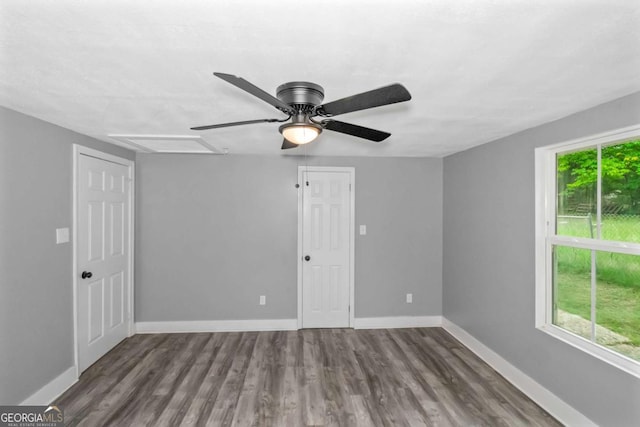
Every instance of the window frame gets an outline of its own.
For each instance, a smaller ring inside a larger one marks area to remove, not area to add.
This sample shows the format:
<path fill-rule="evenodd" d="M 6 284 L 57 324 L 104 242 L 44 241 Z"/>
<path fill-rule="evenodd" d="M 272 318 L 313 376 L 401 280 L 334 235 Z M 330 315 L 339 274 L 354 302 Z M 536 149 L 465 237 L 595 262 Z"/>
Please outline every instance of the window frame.
<path fill-rule="evenodd" d="M 535 287 L 535 327 L 540 330 L 556 338 L 593 356 L 640 378 L 640 361 L 635 360 L 553 324 L 553 246 L 558 245 L 593 250 L 628 254 L 640 256 L 640 243 L 610 241 L 597 239 L 556 235 L 556 205 L 557 201 L 556 166 L 556 155 L 579 150 L 640 139 L 640 124 L 608 132 L 535 148 Z M 600 192 L 598 192 L 598 212 L 600 209 Z M 600 176 L 598 176 L 598 186 L 600 186 Z"/>

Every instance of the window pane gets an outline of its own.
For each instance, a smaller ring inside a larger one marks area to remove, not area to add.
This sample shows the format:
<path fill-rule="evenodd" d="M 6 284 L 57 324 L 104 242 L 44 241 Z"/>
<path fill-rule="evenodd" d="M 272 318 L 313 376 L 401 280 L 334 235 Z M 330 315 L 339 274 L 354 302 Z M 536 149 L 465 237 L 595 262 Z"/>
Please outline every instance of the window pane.
<path fill-rule="evenodd" d="M 640 242 L 640 140 L 603 147 L 601 156 L 602 160 L 602 220 L 601 235 L 603 239 L 630 242 Z"/>
<path fill-rule="evenodd" d="M 560 246 L 555 246 L 553 256 L 554 261 L 553 282 L 553 323 L 569 331 L 591 340 L 591 250 Z"/>
<path fill-rule="evenodd" d="M 557 166 L 557 196 L 556 233 L 560 235 L 591 238 L 595 237 L 595 229 L 597 206 L 597 149 L 594 148 L 575 152 L 558 154 L 556 158 Z"/>
<path fill-rule="evenodd" d="M 640 361 L 640 256 L 605 252 L 597 252 L 596 257 L 597 279 L 596 310 L 596 342 L 627 356 Z"/>

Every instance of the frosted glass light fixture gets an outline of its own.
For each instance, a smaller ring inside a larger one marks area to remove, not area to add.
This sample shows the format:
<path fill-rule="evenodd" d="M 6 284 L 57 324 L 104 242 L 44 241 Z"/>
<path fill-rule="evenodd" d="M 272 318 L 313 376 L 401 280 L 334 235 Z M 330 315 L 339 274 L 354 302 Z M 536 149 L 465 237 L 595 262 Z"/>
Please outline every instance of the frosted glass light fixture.
<path fill-rule="evenodd" d="M 289 142 L 299 145 L 306 144 L 316 139 L 322 131 L 322 127 L 319 125 L 314 123 L 300 122 L 293 122 L 280 126 L 279 131 Z"/>

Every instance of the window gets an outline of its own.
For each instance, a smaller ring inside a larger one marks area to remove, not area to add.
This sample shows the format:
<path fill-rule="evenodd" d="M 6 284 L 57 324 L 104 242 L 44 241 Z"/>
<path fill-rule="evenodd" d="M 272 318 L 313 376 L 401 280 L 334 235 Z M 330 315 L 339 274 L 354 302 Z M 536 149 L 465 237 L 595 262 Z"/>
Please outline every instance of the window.
<path fill-rule="evenodd" d="M 548 333 L 640 377 L 640 125 L 610 133 L 536 149 L 536 326 Z"/>

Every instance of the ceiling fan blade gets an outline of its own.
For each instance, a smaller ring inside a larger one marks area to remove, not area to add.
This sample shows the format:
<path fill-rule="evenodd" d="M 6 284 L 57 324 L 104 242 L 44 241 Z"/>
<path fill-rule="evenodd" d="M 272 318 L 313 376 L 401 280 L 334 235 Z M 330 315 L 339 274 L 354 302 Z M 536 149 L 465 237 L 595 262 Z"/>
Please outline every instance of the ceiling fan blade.
<path fill-rule="evenodd" d="M 214 75 L 239 88 L 251 94 L 275 107 L 280 110 L 288 114 L 292 114 L 296 112 L 287 104 L 242 78 L 232 75 L 223 73 L 213 72 Z"/>
<path fill-rule="evenodd" d="M 327 120 L 322 122 L 325 129 L 334 131 L 354 136 L 370 140 L 376 142 L 380 142 L 389 137 L 392 134 L 385 132 L 344 122 L 332 120 Z"/>
<path fill-rule="evenodd" d="M 317 111 L 319 115 L 332 116 L 362 110 L 395 103 L 407 101 L 411 99 L 411 95 L 405 87 L 400 84 L 394 84 L 358 94 L 327 103 L 318 107 Z"/>
<path fill-rule="evenodd" d="M 284 140 L 283 138 L 283 143 L 281 149 L 286 150 L 284 149 L 289 149 L 298 147 L 298 145 L 293 143 L 289 141 L 285 138 Z"/>
<path fill-rule="evenodd" d="M 210 125 L 194 127 L 190 128 L 192 130 L 205 130 L 219 128 L 235 126 L 251 124 L 269 122 L 269 123 L 274 122 L 282 122 L 278 119 L 258 119 L 256 120 L 242 121 Z"/>

